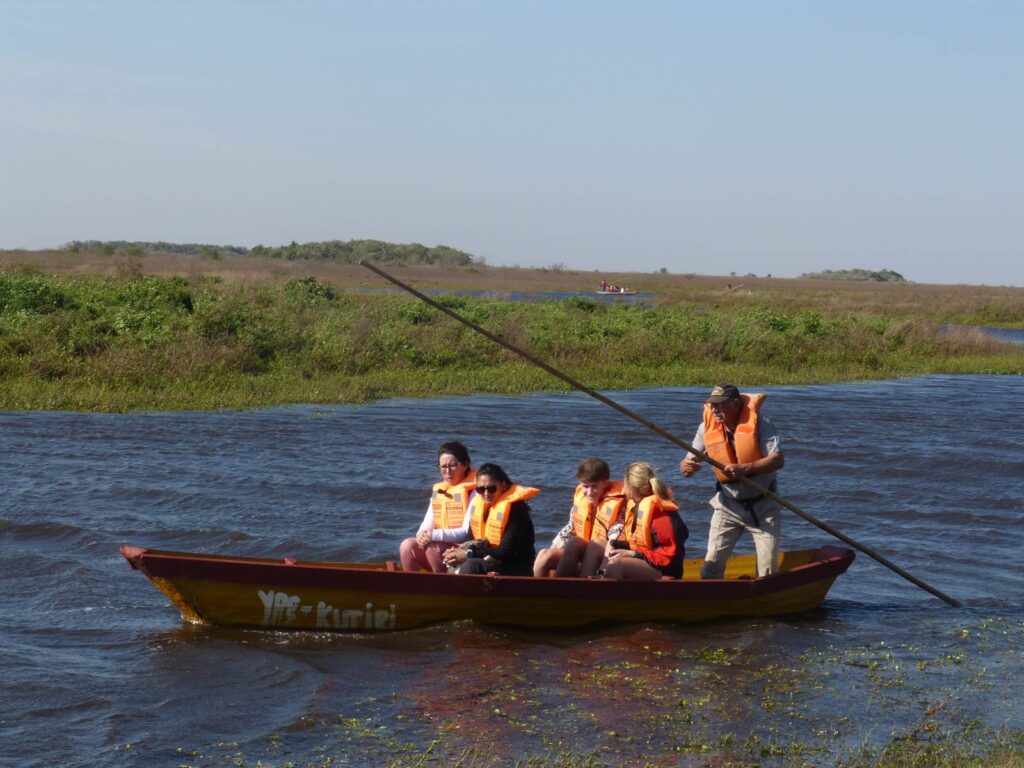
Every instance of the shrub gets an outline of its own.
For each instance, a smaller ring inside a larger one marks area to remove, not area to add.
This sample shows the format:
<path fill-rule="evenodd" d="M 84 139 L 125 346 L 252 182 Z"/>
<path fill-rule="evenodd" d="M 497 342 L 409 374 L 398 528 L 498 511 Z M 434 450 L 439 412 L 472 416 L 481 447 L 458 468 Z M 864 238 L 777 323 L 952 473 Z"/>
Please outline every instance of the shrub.
<path fill-rule="evenodd" d="M 437 311 L 428 305 L 418 300 L 414 300 L 402 304 L 398 309 L 398 315 L 409 324 L 414 325 L 418 325 L 432 321 L 437 315 Z"/>
<path fill-rule="evenodd" d="M 0 274 L 0 311 L 12 311 L 25 310 L 39 314 L 49 313 L 75 306 L 75 302 L 71 295 L 56 281 L 42 277 Z"/>
<path fill-rule="evenodd" d="M 197 297 L 192 318 L 192 327 L 201 337 L 212 339 L 237 336 L 241 330 L 251 318 L 252 310 L 250 306 L 241 295 L 229 295 L 205 290 Z"/>
<path fill-rule="evenodd" d="M 282 292 L 291 303 L 303 306 L 321 306 L 335 301 L 339 297 L 337 292 L 331 285 L 319 281 L 313 276 L 295 278 L 288 281 L 282 286 Z"/>
<path fill-rule="evenodd" d="M 795 321 L 795 329 L 804 336 L 815 338 L 827 335 L 835 328 L 838 322 L 827 322 L 819 311 L 815 310 L 805 310 L 796 316 Z"/>
<path fill-rule="evenodd" d="M 597 302 L 593 299 L 589 297 L 580 295 L 574 295 L 565 300 L 565 302 L 568 306 L 587 312 L 594 312 L 597 307 Z"/>

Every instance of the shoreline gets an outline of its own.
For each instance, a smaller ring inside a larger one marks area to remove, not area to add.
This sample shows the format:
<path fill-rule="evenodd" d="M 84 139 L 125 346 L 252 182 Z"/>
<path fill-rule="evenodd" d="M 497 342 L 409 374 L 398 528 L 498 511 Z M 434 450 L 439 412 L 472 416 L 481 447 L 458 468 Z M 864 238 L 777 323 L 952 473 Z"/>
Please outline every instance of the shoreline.
<path fill-rule="evenodd" d="M 519 396 L 534 393 L 568 393 L 575 390 L 534 366 L 523 363 L 512 363 L 482 371 L 471 379 L 458 370 L 438 372 L 399 381 L 386 375 L 334 376 L 310 379 L 297 375 L 238 375 L 210 380 L 176 380 L 154 388 L 100 382 L 88 377 L 43 381 L 33 378 L 7 379 L 0 400 L 0 410 L 8 412 L 54 411 L 106 413 L 247 410 L 272 407 L 350 405 L 400 398 L 424 399 L 473 396 L 478 394 Z M 653 372 L 623 371 L 598 380 L 576 371 L 572 374 L 593 389 L 605 392 L 622 392 L 640 389 L 679 386 L 705 387 L 717 379 L 744 382 L 745 387 L 828 384 L 878 381 L 938 375 L 1024 375 L 1019 368 L 1010 368 L 999 358 L 986 358 L 928 369 L 912 368 L 866 376 L 863 371 L 800 372 L 760 369 L 756 372 L 742 366 L 667 367 Z"/>

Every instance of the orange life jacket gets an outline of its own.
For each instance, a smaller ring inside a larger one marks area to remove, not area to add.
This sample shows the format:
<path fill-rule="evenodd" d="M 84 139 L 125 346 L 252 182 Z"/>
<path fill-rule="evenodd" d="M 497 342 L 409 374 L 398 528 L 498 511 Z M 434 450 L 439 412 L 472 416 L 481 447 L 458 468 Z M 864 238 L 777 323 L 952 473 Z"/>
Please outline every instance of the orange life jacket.
<path fill-rule="evenodd" d="M 485 539 L 493 546 L 499 545 L 508 521 L 508 513 L 513 502 L 533 498 L 540 492 L 538 488 L 516 485 L 512 485 L 506 492 L 491 504 L 489 508 L 483 496 L 479 494 L 475 496 L 470 508 L 470 526 L 473 539 Z"/>
<path fill-rule="evenodd" d="M 605 493 L 596 505 L 591 503 L 584 494 L 582 485 L 576 487 L 571 514 L 574 533 L 580 538 L 601 543 L 606 542 L 608 530 L 619 518 L 626 502 L 622 481 L 614 481 L 608 487 Z"/>
<path fill-rule="evenodd" d="M 470 469 L 463 481 L 456 484 L 449 484 L 444 481 L 434 484 L 431 500 L 433 515 L 433 524 L 435 529 L 457 528 L 462 526 L 468 504 L 469 497 L 476 485 L 476 469 Z"/>
<path fill-rule="evenodd" d="M 733 434 L 734 446 L 728 439 L 724 425 L 714 419 L 710 404 L 705 403 L 703 412 L 705 453 L 712 458 L 724 465 L 753 462 L 762 458 L 759 444 L 758 425 L 758 413 L 766 397 L 764 394 L 747 395 L 741 394 L 742 405 Z M 719 482 L 733 482 L 716 467 L 714 471 Z"/>
<path fill-rule="evenodd" d="M 626 513 L 625 533 L 630 550 L 644 549 L 653 550 L 652 521 L 659 511 L 673 512 L 678 511 L 678 507 L 673 501 L 661 498 L 653 494 L 642 499 L 639 503 L 630 501 Z"/>

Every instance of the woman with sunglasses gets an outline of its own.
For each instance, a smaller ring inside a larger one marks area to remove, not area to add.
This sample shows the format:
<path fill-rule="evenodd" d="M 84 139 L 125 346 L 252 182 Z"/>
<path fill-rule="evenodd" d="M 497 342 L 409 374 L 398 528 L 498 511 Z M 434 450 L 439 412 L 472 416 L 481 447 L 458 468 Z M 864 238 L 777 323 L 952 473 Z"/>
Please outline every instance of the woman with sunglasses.
<path fill-rule="evenodd" d="M 477 471 L 476 493 L 470 504 L 469 521 L 473 541 L 446 551 L 443 556 L 444 562 L 451 568 L 456 568 L 460 574 L 497 572 L 503 575 L 532 575 L 535 554 L 534 543 L 534 527 L 526 500 L 538 495 L 539 489 L 513 484 L 503 469 L 495 464 L 482 464 Z"/>
<path fill-rule="evenodd" d="M 653 467 L 645 462 L 634 462 L 627 467 L 624 480 L 624 489 L 628 500 L 623 533 L 626 541 L 610 541 L 607 550 L 608 562 L 604 572 L 607 578 L 625 580 L 654 581 L 666 576 L 675 579 L 682 578 L 685 542 L 688 537 L 688 529 L 678 514 L 678 507 L 673 500 L 672 490 L 657 476 Z"/>
<path fill-rule="evenodd" d="M 433 486 L 430 505 L 415 537 L 404 539 L 400 546 L 400 560 L 404 571 L 428 570 L 444 574 L 447 570 L 442 558 L 444 552 L 469 538 L 469 510 L 470 500 L 476 484 L 476 472 L 471 468 L 468 450 L 461 442 L 451 441 L 443 444 L 438 451 L 438 465 L 442 480 Z"/>

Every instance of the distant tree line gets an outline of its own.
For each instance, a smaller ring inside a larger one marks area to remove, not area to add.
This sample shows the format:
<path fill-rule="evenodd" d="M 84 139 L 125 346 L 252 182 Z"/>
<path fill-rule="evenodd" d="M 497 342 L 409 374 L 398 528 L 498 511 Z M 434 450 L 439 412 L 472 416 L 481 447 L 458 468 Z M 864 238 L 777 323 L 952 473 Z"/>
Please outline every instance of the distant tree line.
<path fill-rule="evenodd" d="M 350 263 L 361 261 L 439 264 L 449 266 L 466 266 L 473 262 L 473 257 L 468 253 L 443 245 L 428 247 L 418 243 L 398 244 L 375 240 L 355 240 L 345 241 L 334 240 L 299 244 L 294 241 L 287 246 L 269 247 L 258 245 L 251 249 L 251 255 L 292 260 L 329 260 Z"/>
<path fill-rule="evenodd" d="M 125 253 L 132 255 L 140 255 L 146 253 L 167 253 L 208 256 L 215 255 L 249 255 L 249 249 L 231 245 L 215 245 L 191 243 L 173 243 L 162 241 L 151 242 L 141 241 L 103 241 L 93 240 L 79 241 L 75 240 L 64 246 L 64 250 L 74 253 L 84 252 Z"/>
<path fill-rule="evenodd" d="M 443 245 L 429 247 L 418 243 L 398 244 L 375 240 L 324 241 L 303 243 L 292 242 L 283 246 L 271 246 L 257 245 L 252 248 L 192 243 L 183 244 L 166 242 L 112 241 L 89 240 L 69 242 L 64 248 L 71 253 L 85 252 L 118 253 L 137 255 L 148 253 L 172 253 L 217 258 L 225 255 L 250 256 L 294 260 L 315 260 L 354 263 L 361 261 L 435 264 L 443 266 L 467 266 L 474 262 L 474 258 L 471 254 Z"/>
<path fill-rule="evenodd" d="M 904 283 L 909 282 L 900 274 L 891 270 L 874 271 L 855 268 L 842 270 L 827 270 L 811 273 L 805 273 L 799 276 L 803 279 L 818 279 L 885 282 L 891 282 Z"/>

